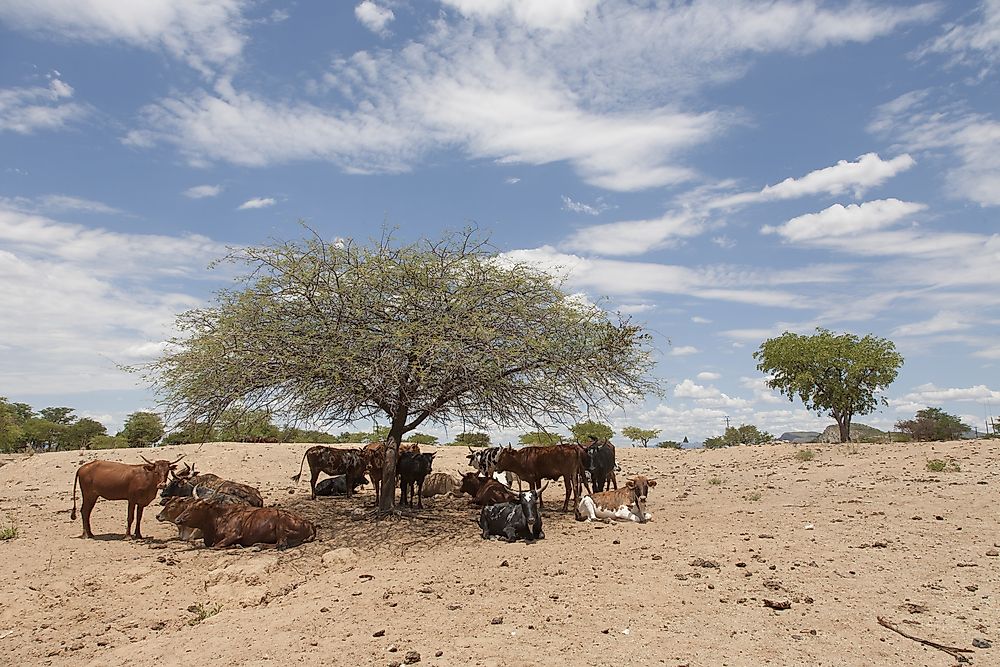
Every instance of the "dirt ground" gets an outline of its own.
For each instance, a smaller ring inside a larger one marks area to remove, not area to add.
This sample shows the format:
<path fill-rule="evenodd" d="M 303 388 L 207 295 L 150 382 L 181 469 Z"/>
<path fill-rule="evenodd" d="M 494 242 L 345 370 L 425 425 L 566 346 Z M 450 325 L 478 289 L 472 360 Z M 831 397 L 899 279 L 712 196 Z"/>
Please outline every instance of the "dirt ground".
<path fill-rule="evenodd" d="M 700 451 L 618 449 L 621 478 L 640 473 L 658 480 L 647 506 L 654 520 L 646 525 L 584 524 L 558 511 L 561 486 L 550 486 L 544 516 L 546 539 L 533 544 L 483 542 L 474 523 L 479 513 L 464 500 L 439 498 L 426 502 L 424 510 L 386 521 L 351 521 L 351 509 L 373 502 L 371 487 L 354 498 L 309 500 L 307 481 L 290 482 L 308 445 L 210 444 L 170 448 L 171 457 L 183 451 L 202 471 L 258 485 L 267 503 L 301 512 L 320 525 L 317 541 L 282 552 L 262 548 L 209 550 L 177 541 L 175 528 L 155 521 L 158 505 L 148 507 L 142 526 L 147 542 L 124 541 L 126 503 L 100 501 L 93 514 L 94 540 L 80 540 L 81 524 L 69 519 L 74 470 L 96 457 L 135 463 L 149 451 L 71 452 L 4 458 L 0 467 L 0 528 L 15 523 L 19 536 L 0 542 L 0 664 L 61 665 L 390 665 L 420 656 L 420 665 L 953 665 L 955 658 L 879 626 L 879 615 L 911 635 L 972 650 L 974 638 L 994 645 L 968 654 L 976 665 L 1000 665 L 1000 512 L 1000 441 L 970 441 L 957 443 L 776 446 Z M 467 471 L 464 448 L 437 448 L 435 471 Z M 961 471 L 928 473 L 928 459 L 955 459 Z M 810 462 L 794 456 L 807 446 L 816 454 Z M 783 612 L 766 607 L 764 601 L 791 603 Z"/>

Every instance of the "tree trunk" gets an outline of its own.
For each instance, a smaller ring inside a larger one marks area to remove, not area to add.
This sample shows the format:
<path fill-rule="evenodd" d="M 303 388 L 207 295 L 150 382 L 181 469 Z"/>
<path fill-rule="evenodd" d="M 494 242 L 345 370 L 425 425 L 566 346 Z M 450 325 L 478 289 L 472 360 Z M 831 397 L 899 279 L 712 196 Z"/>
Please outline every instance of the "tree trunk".
<path fill-rule="evenodd" d="M 385 515 L 395 510 L 396 476 L 396 466 L 398 455 L 398 449 L 402 439 L 405 420 L 405 416 L 401 419 L 394 419 L 387 437 L 385 456 L 378 508 L 378 515 Z"/>
<path fill-rule="evenodd" d="M 851 440 L 850 435 L 851 415 L 838 415 L 834 415 L 838 425 L 840 434 L 840 443 L 849 442 Z"/>

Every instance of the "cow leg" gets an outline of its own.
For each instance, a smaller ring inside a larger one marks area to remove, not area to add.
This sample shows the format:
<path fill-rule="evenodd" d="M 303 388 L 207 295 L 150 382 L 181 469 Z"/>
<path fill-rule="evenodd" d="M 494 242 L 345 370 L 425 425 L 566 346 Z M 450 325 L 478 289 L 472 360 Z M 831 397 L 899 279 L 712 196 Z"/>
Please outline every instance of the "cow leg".
<path fill-rule="evenodd" d="M 509 524 L 504 527 L 504 534 L 508 542 L 511 543 L 516 542 L 517 538 L 517 530 Z"/>
<path fill-rule="evenodd" d="M 135 509 L 136 505 L 129 501 L 128 502 L 127 528 L 125 536 L 125 539 L 131 539 L 132 525 L 134 519 Z"/>
<path fill-rule="evenodd" d="M 563 478 L 565 489 L 565 497 L 562 512 L 567 512 L 568 510 L 569 502 L 571 494 L 576 490 L 578 482 L 575 475 L 564 475 Z M 575 495 L 579 495 L 577 491 Z"/>
<path fill-rule="evenodd" d="M 416 491 L 418 500 L 418 506 L 417 504 L 418 509 L 422 509 L 422 489 L 423 481 L 422 479 L 418 482 Z M 411 493 L 411 503 L 412 501 L 412 491 Z"/>
<path fill-rule="evenodd" d="M 618 490 L 617 482 L 614 470 L 613 469 L 610 473 L 610 477 L 609 478 L 614 487 L 615 490 Z"/>
<path fill-rule="evenodd" d="M 479 523 L 482 533 L 482 539 L 486 540 L 490 539 L 491 534 L 487 518 L 484 514 L 481 514 Z"/>
<path fill-rule="evenodd" d="M 91 529 L 90 519 L 92 511 L 97 501 L 97 496 L 89 497 L 83 496 L 82 501 L 81 512 L 83 528 L 83 533 L 82 537 L 89 538 L 93 538 L 94 536 Z"/>
<path fill-rule="evenodd" d="M 311 499 L 314 500 L 316 499 L 316 494 L 315 489 L 320 470 L 315 470 L 311 469 L 311 477 L 310 481 L 311 493 Z"/>
<path fill-rule="evenodd" d="M 144 506 L 140 505 L 136 505 L 136 519 L 134 537 L 138 540 L 143 539 L 141 535 L 141 521 L 144 509 Z"/>

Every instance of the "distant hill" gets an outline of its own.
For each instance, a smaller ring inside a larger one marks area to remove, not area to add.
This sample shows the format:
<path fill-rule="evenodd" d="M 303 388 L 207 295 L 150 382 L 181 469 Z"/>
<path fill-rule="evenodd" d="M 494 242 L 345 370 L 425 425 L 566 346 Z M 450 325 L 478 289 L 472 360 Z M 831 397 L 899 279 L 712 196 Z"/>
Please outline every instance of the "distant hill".
<path fill-rule="evenodd" d="M 795 431 L 791 432 L 784 432 L 777 440 L 794 443 L 807 443 L 816 442 L 821 435 L 821 432 L 805 431 Z"/>
<path fill-rule="evenodd" d="M 870 426 L 862 424 L 852 424 L 850 428 L 850 437 L 851 441 L 858 442 L 887 441 L 890 434 Z M 831 443 L 836 443 L 840 442 L 840 436 L 839 427 L 835 424 L 827 427 L 817 439 L 816 442 Z"/>

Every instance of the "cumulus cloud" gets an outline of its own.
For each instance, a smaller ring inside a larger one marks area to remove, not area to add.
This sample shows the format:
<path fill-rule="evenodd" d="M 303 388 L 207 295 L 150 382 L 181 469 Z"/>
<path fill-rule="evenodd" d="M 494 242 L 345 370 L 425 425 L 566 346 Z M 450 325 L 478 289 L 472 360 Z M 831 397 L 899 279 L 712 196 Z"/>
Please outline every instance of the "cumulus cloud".
<path fill-rule="evenodd" d="M 223 190 L 222 186 L 216 185 L 200 185 L 189 188 L 182 193 L 184 196 L 193 199 L 198 199 L 214 197 L 219 195 Z"/>
<path fill-rule="evenodd" d="M 930 318 L 922 321 L 906 324 L 895 328 L 891 333 L 895 336 L 918 336 L 938 334 L 969 329 L 972 325 L 965 314 L 952 311 L 942 311 Z"/>
<path fill-rule="evenodd" d="M 269 207 L 275 205 L 277 201 L 273 198 L 267 197 L 259 197 L 257 198 L 253 198 L 244 202 L 237 207 L 240 210 L 257 209 Z"/>
<path fill-rule="evenodd" d="M 34 0 L 0 3 L 0 20 L 17 29 L 30 33 L 57 37 L 61 39 L 94 43 L 105 42 L 120 42 L 140 49 L 159 49 L 205 73 L 230 61 L 241 53 L 245 40 L 241 30 L 244 24 L 243 9 L 250 4 L 248 0 L 144 0 L 140 2 L 128 0 Z"/>
<path fill-rule="evenodd" d="M 913 391 L 897 399 L 890 399 L 890 406 L 899 401 L 925 406 L 939 406 L 946 402 L 965 402 L 991 400 L 1000 400 L 1000 391 L 991 389 L 984 385 L 979 385 L 963 388 L 940 388 L 931 383 L 916 386 Z"/>
<path fill-rule="evenodd" d="M 868 201 L 859 205 L 852 204 L 847 206 L 835 204 L 818 213 L 799 216 L 779 226 L 764 226 L 761 231 L 766 234 L 778 234 L 791 242 L 808 242 L 833 237 L 849 237 L 882 229 L 895 223 L 904 218 L 926 209 L 926 205 L 892 199 Z"/>
<path fill-rule="evenodd" d="M 712 381 L 717 380 L 721 378 L 721 374 L 714 372 L 704 371 L 697 374 L 696 379 L 703 381 Z"/>
<path fill-rule="evenodd" d="M 507 17 L 530 28 L 541 28 L 553 30 L 563 30 L 579 24 L 597 4 L 597 0 L 549 0 L 543 3 L 532 0 L 442 0 L 444 5 L 450 5 L 466 16 L 481 19 L 494 19 L 498 17 Z"/>
<path fill-rule="evenodd" d="M 655 249 L 675 246 L 683 240 L 699 235 L 703 230 L 703 222 L 686 213 L 672 213 L 656 219 L 618 222 L 591 226 L 579 229 L 561 244 L 565 249 L 597 253 L 604 255 L 639 255 Z"/>
<path fill-rule="evenodd" d="M 675 346 L 677 347 L 672 347 L 669 353 L 672 356 L 689 356 L 695 354 L 699 352 L 698 348 L 691 346 Z"/>
<path fill-rule="evenodd" d="M 28 87 L 0 89 L 0 132 L 8 131 L 23 134 L 31 134 L 38 131 L 63 129 L 68 125 L 85 117 L 88 113 L 88 108 L 84 105 L 69 101 L 74 95 L 74 88 L 57 78 L 52 78 L 47 86 L 32 86 Z"/>
<path fill-rule="evenodd" d="M 356 17 L 360 23 L 373 32 L 380 35 L 384 35 L 388 33 L 387 25 L 395 18 L 394 12 L 389 8 L 380 6 L 370 0 L 365 0 L 356 6 L 354 11 Z"/>
<path fill-rule="evenodd" d="M 732 408 L 751 408 L 751 403 L 745 399 L 732 397 L 722 392 L 714 386 L 702 386 L 689 379 L 686 379 L 674 386 L 674 396 L 678 398 L 690 398 L 703 407 Z"/>

